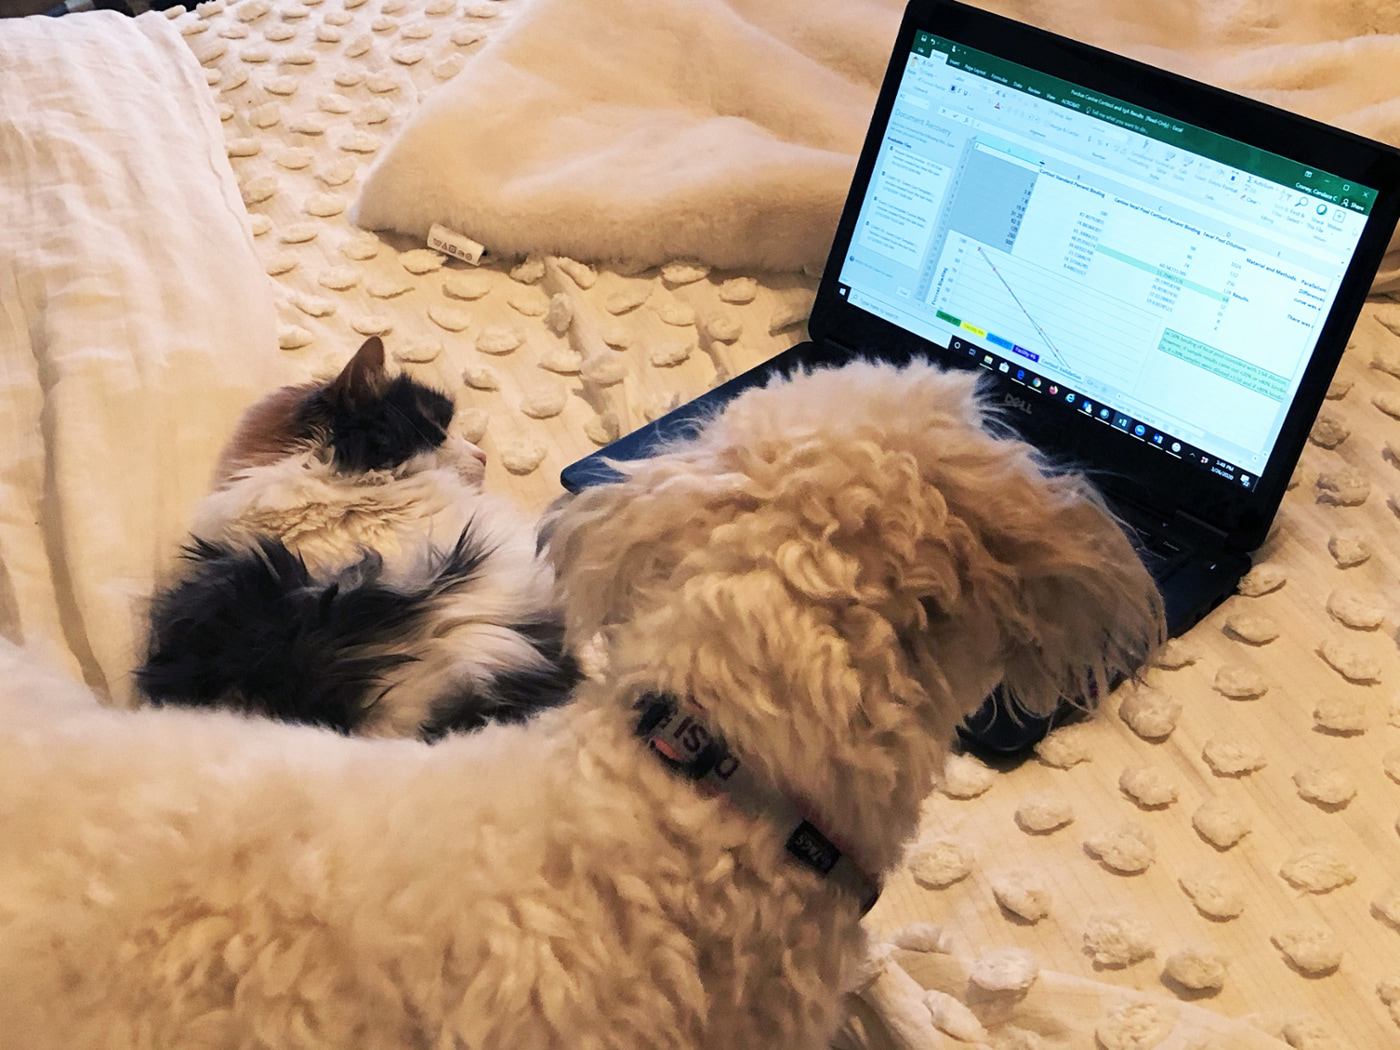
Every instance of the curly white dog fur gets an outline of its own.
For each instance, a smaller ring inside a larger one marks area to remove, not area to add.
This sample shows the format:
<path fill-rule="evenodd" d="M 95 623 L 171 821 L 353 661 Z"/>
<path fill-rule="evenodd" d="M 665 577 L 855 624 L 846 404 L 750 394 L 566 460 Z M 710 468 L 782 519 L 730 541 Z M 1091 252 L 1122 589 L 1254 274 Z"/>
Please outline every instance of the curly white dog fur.
<path fill-rule="evenodd" d="M 560 510 L 551 541 L 575 640 L 601 638 L 608 670 L 582 686 L 575 701 L 524 726 L 494 726 L 436 744 L 351 738 L 222 713 L 100 710 L 23 667 L 16 649 L 0 646 L 0 1003 L 7 1039 L 24 1048 L 496 1048 L 823 1047 L 839 1021 L 839 994 L 864 952 L 856 899 L 788 858 L 779 829 L 672 773 L 636 737 L 634 700 L 653 691 L 686 699 L 770 787 L 794 802 L 869 873 L 894 866 L 957 721 L 1000 679 L 1032 710 L 1140 662 L 1160 633 L 1159 601 L 1125 538 L 1080 479 L 1049 474 L 1025 445 L 988 435 L 968 376 L 861 364 L 746 393 L 692 442 L 629 468 L 626 481 L 588 491 Z"/>

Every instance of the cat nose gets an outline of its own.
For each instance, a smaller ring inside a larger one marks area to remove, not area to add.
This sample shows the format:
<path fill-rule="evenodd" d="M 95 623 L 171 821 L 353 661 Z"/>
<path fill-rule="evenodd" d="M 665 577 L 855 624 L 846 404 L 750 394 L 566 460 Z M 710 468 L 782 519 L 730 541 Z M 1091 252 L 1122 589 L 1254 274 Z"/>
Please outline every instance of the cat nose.
<path fill-rule="evenodd" d="M 449 435 L 446 446 L 459 465 L 458 470 L 473 476 L 475 480 L 480 480 L 479 472 L 483 470 L 487 462 L 487 453 L 477 445 L 458 435 Z"/>

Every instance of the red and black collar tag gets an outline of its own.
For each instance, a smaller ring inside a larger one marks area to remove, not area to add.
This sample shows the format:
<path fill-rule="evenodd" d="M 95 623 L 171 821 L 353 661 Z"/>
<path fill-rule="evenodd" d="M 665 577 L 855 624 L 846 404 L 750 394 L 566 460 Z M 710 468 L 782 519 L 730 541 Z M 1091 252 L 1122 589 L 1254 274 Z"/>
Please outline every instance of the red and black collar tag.
<path fill-rule="evenodd" d="M 755 777 L 717 734 L 708 729 L 694 711 L 686 709 L 675 697 L 665 694 L 647 693 L 633 705 L 640 713 L 636 732 L 670 770 L 710 790 L 724 793 L 748 812 L 770 816 L 780 827 L 789 828 L 784 848 L 795 861 L 852 894 L 859 901 L 862 916 L 873 907 L 880 894 L 879 882 L 862 871 L 784 796 Z"/>

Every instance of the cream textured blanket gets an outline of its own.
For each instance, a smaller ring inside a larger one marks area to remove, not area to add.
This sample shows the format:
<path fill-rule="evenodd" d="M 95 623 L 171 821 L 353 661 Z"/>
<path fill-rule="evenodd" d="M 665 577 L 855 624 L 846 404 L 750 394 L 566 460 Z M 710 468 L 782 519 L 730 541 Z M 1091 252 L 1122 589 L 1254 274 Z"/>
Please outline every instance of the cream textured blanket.
<path fill-rule="evenodd" d="M 360 225 L 421 236 L 439 222 L 506 254 L 554 253 L 582 259 L 658 264 L 686 255 L 726 268 L 819 269 L 824 261 L 902 7 L 893 0 L 674 0 L 538 0 L 474 55 L 456 78 L 432 94 L 370 171 L 351 217 Z M 992 0 L 987 7 L 1386 141 L 1400 142 L 1400 110 L 1391 73 L 1400 57 L 1400 13 L 1391 5 L 1320 0 L 1233 0 L 1145 6 L 1134 0 Z"/>

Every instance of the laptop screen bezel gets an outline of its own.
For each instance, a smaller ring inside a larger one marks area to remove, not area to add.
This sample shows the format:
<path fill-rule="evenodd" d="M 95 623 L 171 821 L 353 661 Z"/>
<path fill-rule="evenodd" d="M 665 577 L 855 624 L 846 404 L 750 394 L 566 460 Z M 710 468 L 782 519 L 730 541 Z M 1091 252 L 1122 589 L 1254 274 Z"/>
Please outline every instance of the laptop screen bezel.
<path fill-rule="evenodd" d="M 1014 398 L 1022 406 L 1002 416 L 1021 436 L 1067 467 L 1091 467 L 1095 481 L 1115 498 L 1172 521 L 1183 513 L 1219 535 L 1229 548 L 1249 552 L 1262 544 L 1334 374 L 1400 213 L 1400 152 L 1316 122 L 1030 26 L 948 0 L 913 0 L 906 10 L 809 321 L 810 335 L 856 352 L 896 359 L 925 355 L 952 366 L 967 367 L 969 360 L 843 300 L 838 282 L 916 32 L 921 30 L 1297 161 L 1377 190 L 1376 201 L 1264 470 L 1250 491 L 1108 428 L 1092 425 L 1072 408 L 1045 398 L 1027 398 L 1025 389 L 992 372 L 987 380 L 994 404 Z"/>

